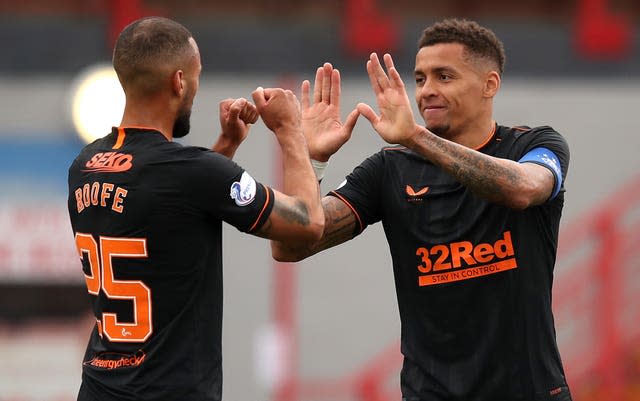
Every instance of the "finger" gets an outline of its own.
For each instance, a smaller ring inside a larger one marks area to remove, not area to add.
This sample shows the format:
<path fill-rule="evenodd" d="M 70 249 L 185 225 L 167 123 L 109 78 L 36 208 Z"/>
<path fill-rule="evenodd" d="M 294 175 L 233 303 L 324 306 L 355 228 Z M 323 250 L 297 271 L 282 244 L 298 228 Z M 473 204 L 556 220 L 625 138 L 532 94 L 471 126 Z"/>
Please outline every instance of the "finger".
<path fill-rule="evenodd" d="M 373 64 L 371 60 L 367 60 L 366 67 L 371 86 L 373 90 L 375 95 L 378 95 L 382 90 L 375 76 L 375 74 L 373 70 Z"/>
<path fill-rule="evenodd" d="M 244 124 L 252 124 L 256 122 L 258 118 L 259 114 L 258 113 L 255 105 L 249 102 L 246 102 L 246 103 L 242 110 L 240 114 L 240 119 L 246 123 Z"/>
<path fill-rule="evenodd" d="M 307 79 L 302 82 L 301 89 L 301 101 L 303 109 L 308 109 L 310 106 L 309 102 L 310 100 L 309 95 L 310 97 L 310 83 Z"/>
<path fill-rule="evenodd" d="M 372 70 L 373 74 L 379 85 L 382 90 L 384 90 L 390 86 L 388 77 L 387 76 L 383 69 L 379 59 L 376 53 L 372 53 L 370 57 Z"/>
<path fill-rule="evenodd" d="M 358 103 L 357 106 L 356 110 L 357 110 L 359 114 L 363 115 L 372 125 L 375 125 L 379 119 L 378 115 L 375 112 L 370 106 L 364 103 Z"/>
<path fill-rule="evenodd" d="M 394 65 L 394 63 L 391 55 L 387 53 L 384 56 L 384 60 L 388 73 L 391 83 L 391 85 L 397 88 L 404 88 L 404 83 L 401 78 L 400 75 Z"/>
<path fill-rule="evenodd" d="M 332 72 L 333 68 L 330 63 L 325 63 L 323 66 L 323 72 L 322 87 L 321 100 L 325 103 L 329 104 L 330 100 L 331 93 L 332 87 Z"/>
<path fill-rule="evenodd" d="M 219 102 L 219 107 L 220 111 L 224 111 L 229 109 L 230 105 L 234 102 L 234 99 L 230 98 L 228 98 Z"/>
<path fill-rule="evenodd" d="M 389 76 L 391 80 L 393 88 L 394 87 L 400 89 L 400 88 L 404 90 L 405 86 L 403 81 L 400 75 L 394 66 L 389 71 Z"/>
<path fill-rule="evenodd" d="M 246 104 L 247 103 L 246 99 L 242 98 L 240 98 L 233 101 L 233 102 L 229 108 L 229 120 L 237 120 L 240 113 Z"/>
<path fill-rule="evenodd" d="M 313 94 L 313 101 L 315 105 L 321 101 L 321 92 L 323 77 L 323 67 L 319 67 L 316 71 Z"/>
<path fill-rule="evenodd" d="M 252 97 L 255 104 L 258 110 L 259 111 L 263 109 L 266 104 L 266 101 L 264 89 L 265 88 L 259 87 L 253 92 L 252 93 Z"/>
<path fill-rule="evenodd" d="M 343 127 L 347 133 L 347 137 L 349 138 L 356 124 L 357 120 L 360 115 L 360 112 L 357 108 L 350 112 L 345 121 Z"/>
<path fill-rule="evenodd" d="M 331 76 L 331 87 L 330 104 L 332 104 L 339 108 L 340 104 L 341 88 L 341 83 L 340 74 L 338 70 L 334 69 Z"/>
<path fill-rule="evenodd" d="M 253 108 L 250 113 L 249 112 L 246 120 L 244 120 L 244 121 L 249 124 L 253 124 L 258 120 L 259 116 L 259 114 L 257 108 Z"/>
<path fill-rule="evenodd" d="M 385 53 L 383 56 L 383 60 L 385 64 L 387 71 L 391 68 L 394 67 L 394 63 L 392 57 L 389 53 Z"/>
<path fill-rule="evenodd" d="M 280 88 L 265 88 L 263 89 L 265 101 L 268 102 L 272 98 L 279 94 L 284 92 L 284 90 Z"/>

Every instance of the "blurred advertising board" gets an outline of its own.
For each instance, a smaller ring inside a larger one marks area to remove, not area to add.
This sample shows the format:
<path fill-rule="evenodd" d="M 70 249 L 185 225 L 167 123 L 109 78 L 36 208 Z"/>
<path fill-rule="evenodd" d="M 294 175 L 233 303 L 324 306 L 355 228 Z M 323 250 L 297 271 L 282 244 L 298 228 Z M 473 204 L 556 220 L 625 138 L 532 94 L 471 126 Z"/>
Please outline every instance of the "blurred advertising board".
<path fill-rule="evenodd" d="M 73 243 L 73 237 L 65 204 L 61 199 L 54 202 L 30 203 L 0 203 L 0 282 L 54 283 L 82 283 L 81 268 L 78 255 Z"/>

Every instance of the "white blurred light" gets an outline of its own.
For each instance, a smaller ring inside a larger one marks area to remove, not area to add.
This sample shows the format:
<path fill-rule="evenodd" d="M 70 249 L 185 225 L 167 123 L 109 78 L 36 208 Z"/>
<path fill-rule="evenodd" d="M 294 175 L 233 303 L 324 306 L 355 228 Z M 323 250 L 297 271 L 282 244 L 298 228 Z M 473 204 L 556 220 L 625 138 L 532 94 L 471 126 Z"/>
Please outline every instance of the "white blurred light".
<path fill-rule="evenodd" d="M 254 364 L 258 382 L 268 389 L 272 390 L 283 383 L 286 374 L 291 370 L 288 362 L 289 352 L 291 352 L 291 342 L 289 337 L 275 324 L 270 324 L 260 328 L 256 333 L 254 340 Z"/>
<path fill-rule="evenodd" d="M 89 143 L 111 132 L 111 127 L 118 126 L 122 118 L 125 105 L 125 96 L 113 67 L 109 65 L 97 65 L 84 70 L 74 82 L 71 94 L 71 116 L 75 130 L 84 142 Z"/>

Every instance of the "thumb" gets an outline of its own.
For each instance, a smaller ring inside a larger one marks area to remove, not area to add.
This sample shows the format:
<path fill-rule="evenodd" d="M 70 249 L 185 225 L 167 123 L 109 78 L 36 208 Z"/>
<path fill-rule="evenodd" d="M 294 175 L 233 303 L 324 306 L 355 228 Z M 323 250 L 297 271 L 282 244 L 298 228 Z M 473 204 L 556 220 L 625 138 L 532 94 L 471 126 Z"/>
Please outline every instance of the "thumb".
<path fill-rule="evenodd" d="M 347 117 L 343 126 L 350 136 L 354 128 L 358 118 L 360 114 L 361 114 L 357 108 L 352 111 L 351 111 Z"/>
<path fill-rule="evenodd" d="M 263 109 L 266 104 L 266 100 L 264 90 L 264 88 L 260 87 L 259 87 L 253 92 L 252 93 L 252 97 L 255 104 L 259 111 Z"/>
<path fill-rule="evenodd" d="M 368 105 L 364 103 L 358 103 L 356 108 L 357 112 L 361 114 L 373 125 L 374 125 L 378 122 L 379 118 L 378 116 L 372 108 Z"/>
<path fill-rule="evenodd" d="M 239 98 L 234 101 L 231 105 L 229 109 L 229 119 L 232 120 L 237 120 L 240 113 L 243 108 L 246 104 L 246 99 L 242 98 Z"/>

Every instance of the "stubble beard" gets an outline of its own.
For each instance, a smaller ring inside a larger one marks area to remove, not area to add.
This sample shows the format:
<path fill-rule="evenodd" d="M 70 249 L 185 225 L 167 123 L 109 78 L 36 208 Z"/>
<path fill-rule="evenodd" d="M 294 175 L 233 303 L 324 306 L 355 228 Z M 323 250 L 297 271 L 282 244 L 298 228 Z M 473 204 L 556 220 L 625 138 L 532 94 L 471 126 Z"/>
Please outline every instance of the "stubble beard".
<path fill-rule="evenodd" d="M 173 130 L 173 138 L 181 138 L 186 136 L 190 131 L 190 120 L 191 110 L 181 110 L 174 123 Z"/>

